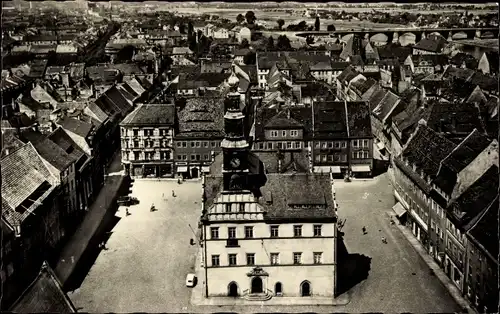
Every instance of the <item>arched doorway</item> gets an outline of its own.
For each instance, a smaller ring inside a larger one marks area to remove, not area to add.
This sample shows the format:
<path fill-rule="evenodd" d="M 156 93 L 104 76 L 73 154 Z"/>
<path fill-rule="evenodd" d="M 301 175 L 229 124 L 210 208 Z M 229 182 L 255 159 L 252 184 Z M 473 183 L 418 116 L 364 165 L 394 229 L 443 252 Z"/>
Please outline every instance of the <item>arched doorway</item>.
<path fill-rule="evenodd" d="M 282 295 L 282 283 L 278 282 L 275 285 L 275 295 Z"/>
<path fill-rule="evenodd" d="M 237 282 L 231 282 L 228 286 L 228 296 L 233 297 L 237 297 L 238 295 L 238 287 L 236 283 Z"/>
<path fill-rule="evenodd" d="M 301 285 L 301 296 L 303 297 L 307 296 L 311 296 L 311 290 L 310 283 L 307 281 L 303 281 Z"/>
<path fill-rule="evenodd" d="M 198 178 L 199 174 L 199 169 L 196 167 L 195 167 L 191 169 L 191 173 L 192 171 L 191 176 L 193 178 Z"/>
<path fill-rule="evenodd" d="M 255 277 L 252 279 L 251 286 L 251 293 L 262 293 L 263 291 L 263 283 L 261 278 L 259 277 Z"/>

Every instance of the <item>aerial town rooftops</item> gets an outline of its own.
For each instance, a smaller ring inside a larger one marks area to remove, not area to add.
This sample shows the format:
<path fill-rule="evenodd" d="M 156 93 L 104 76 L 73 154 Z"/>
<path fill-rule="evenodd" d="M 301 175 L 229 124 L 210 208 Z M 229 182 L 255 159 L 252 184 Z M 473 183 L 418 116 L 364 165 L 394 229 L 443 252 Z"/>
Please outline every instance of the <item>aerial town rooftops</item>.
<path fill-rule="evenodd" d="M 87 122 L 80 119 L 73 118 L 69 117 L 65 117 L 57 122 L 60 126 L 64 127 L 62 128 L 76 134 L 84 138 L 85 138 L 90 135 L 93 127 L 92 124 Z"/>
<path fill-rule="evenodd" d="M 329 101 L 325 102 L 315 103 L 313 107 L 314 111 L 314 120 L 313 133 L 315 139 L 348 138 L 348 122 L 347 122 L 345 102 L 341 101 Z"/>
<path fill-rule="evenodd" d="M 349 137 L 354 138 L 363 138 L 372 137 L 371 121 L 370 114 L 370 109 L 367 103 L 361 101 L 359 102 L 347 102 L 346 105 L 348 125 L 348 133 Z"/>
<path fill-rule="evenodd" d="M 499 248 L 497 244 L 499 241 L 498 225 L 499 215 L 499 205 L 498 194 L 495 199 L 491 203 L 486 210 L 480 216 L 476 224 L 470 229 L 468 234 L 472 237 L 472 241 L 477 245 L 481 246 L 490 254 L 493 259 L 497 259 L 499 252 Z"/>
<path fill-rule="evenodd" d="M 433 36 L 431 35 L 426 38 L 424 38 L 417 43 L 413 48 L 430 52 L 439 53 L 441 53 L 448 43 L 444 37 L 440 36 Z"/>
<path fill-rule="evenodd" d="M 124 118 L 120 125 L 125 126 L 155 126 L 174 125 L 175 111 L 174 105 L 162 104 L 140 104 L 137 108 Z"/>
<path fill-rule="evenodd" d="M 179 123 L 179 132 L 175 137 L 184 136 L 202 137 L 213 136 L 223 136 L 224 118 L 224 100 L 220 97 L 215 98 L 199 97 L 187 99 L 185 107 L 183 109 L 177 110 L 177 115 Z"/>

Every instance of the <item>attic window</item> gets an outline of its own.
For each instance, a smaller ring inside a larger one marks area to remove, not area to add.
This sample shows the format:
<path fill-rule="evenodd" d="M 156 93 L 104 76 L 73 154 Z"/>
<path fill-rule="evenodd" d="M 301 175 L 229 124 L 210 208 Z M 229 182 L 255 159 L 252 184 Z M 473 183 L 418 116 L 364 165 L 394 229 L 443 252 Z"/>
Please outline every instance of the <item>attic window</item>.
<path fill-rule="evenodd" d="M 66 151 L 66 153 L 70 154 L 74 151 L 74 147 L 72 146 L 70 146 Z"/>

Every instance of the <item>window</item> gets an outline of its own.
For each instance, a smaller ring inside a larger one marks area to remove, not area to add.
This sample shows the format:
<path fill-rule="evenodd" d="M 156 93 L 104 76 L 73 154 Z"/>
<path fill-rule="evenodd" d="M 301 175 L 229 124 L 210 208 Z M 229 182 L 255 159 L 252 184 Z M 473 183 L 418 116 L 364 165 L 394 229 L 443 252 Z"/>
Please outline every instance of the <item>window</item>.
<path fill-rule="evenodd" d="M 333 142 L 328 142 L 328 148 L 333 148 Z"/>
<path fill-rule="evenodd" d="M 358 147 L 358 140 L 354 140 L 352 141 L 353 147 Z"/>
<path fill-rule="evenodd" d="M 264 149 L 264 142 L 263 144 L 262 142 L 258 144 L 259 149 Z"/>
<path fill-rule="evenodd" d="M 298 135 L 298 130 L 291 130 L 290 132 L 290 136 L 295 137 L 299 136 Z"/>
<path fill-rule="evenodd" d="M 195 142 L 197 148 L 201 147 L 201 142 Z"/>
<path fill-rule="evenodd" d="M 273 144 L 274 143 L 271 142 L 267 143 L 267 149 L 273 149 Z"/>
<path fill-rule="evenodd" d="M 185 148 L 187 147 L 187 142 L 182 142 L 182 147 Z"/>
<path fill-rule="evenodd" d="M 217 227 L 212 227 L 210 228 L 211 232 L 211 239 L 219 239 L 219 228 Z"/>
<path fill-rule="evenodd" d="M 297 265 L 297 264 L 301 264 L 301 254 L 303 253 L 298 252 L 294 252 L 293 255 L 293 263 Z"/>
<path fill-rule="evenodd" d="M 286 137 L 286 132 L 284 129 L 282 132 L 282 137 Z"/>
<path fill-rule="evenodd" d="M 133 135 L 135 136 L 139 136 L 139 130 L 133 130 Z"/>
<path fill-rule="evenodd" d="M 322 142 L 321 144 L 321 148 L 322 148 L 326 149 L 327 147 L 327 142 Z"/>
<path fill-rule="evenodd" d="M 134 152 L 134 160 L 139 160 L 140 158 L 139 152 Z"/>
<path fill-rule="evenodd" d="M 322 262 L 322 252 L 314 252 L 313 254 L 313 258 L 314 264 L 321 264 Z"/>
<path fill-rule="evenodd" d="M 342 162 L 346 162 L 347 160 L 347 155 L 343 154 L 342 156 L 341 154 L 341 160 Z"/>
<path fill-rule="evenodd" d="M 207 154 L 204 155 L 204 160 L 209 160 L 209 155 Z"/>
<path fill-rule="evenodd" d="M 204 147 L 207 148 L 209 147 L 207 146 L 209 146 L 207 141 L 204 141 L 203 144 Z"/>
<path fill-rule="evenodd" d="M 271 265 L 278 265 L 279 263 L 279 253 L 271 253 L 270 256 Z"/>
<path fill-rule="evenodd" d="M 346 148 L 347 143 L 344 141 L 341 143 L 342 148 Z"/>
<path fill-rule="evenodd" d="M 327 160 L 327 155 L 321 155 L 322 159 L 322 162 L 326 162 Z"/>
<path fill-rule="evenodd" d="M 320 142 L 316 142 L 315 144 L 315 148 L 320 148 Z"/>
<path fill-rule="evenodd" d="M 270 234 L 271 238 L 274 238 L 279 237 L 279 226 L 277 225 L 272 225 L 274 226 L 270 226 Z"/>
<path fill-rule="evenodd" d="M 179 149 L 182 145 L 182 142 L 177 142 L 176 145 Z"/>
<path fill-rule="evenodd" d="M 187 160 L 187 155 L 182 155 L 182 159 L 185 160 Z"/>
<path fill-rule="evenodd" d="M 296 148 L 300 149 L 301 147 L 301 142 L 295 142 L 295 148 Z"/>
<path fill-rule="evenodd" d="M 369 158 L 369 152 L 368 151 L 364 151 L 364 158 L 366 158 L 364 159 Z"/>
<path fill-rule="evenodd" d="M 237 264 L 237 254 L 228 254 L 228 262 L 230 266 L 238 265 Z"/>
<path fill-rule="evenodd" d="M 328 157 L 328 161 L 331 162 L 333 161 L 333 155 L 330 154 L 326 157 Z"/>
<path fill-rule="evenodd" d="M 245 212 L 245 203 L 239 203 L 239 212 Z"/>
<path fill-rule="evenodd" d="M 228 238 L 231 239 L 235 239 L 236 237 L 236 227 L 228 227 Z"/>
<path fill-rule="evenodd" d="M 253 227 L 251 226 L 245 226 L 245 238 L 253 238 Z"/>
<path fill-rule="evenodd" d="M 283 149 L 283 147 L 282 142 L 279 142 L 277 143 L 278 149 Z"/>
<path fill-rule="evenodd" d="M 271 131 L 271 132 L 270 136 L 273 137 L 278 137 L 278 131 Z"/>
<path fill-rule="evenodd" d="M 313 228 L 314 236 L 317 237 L 322 236 L 322 225 L 314 225 Z"/>
<path fill-rule="evenodd" d="M 196 160 L 199 161 L 201 160 L 201 155 L 196 154 L 198 155 L 196 155 Z"/>
<path fill-rule="evenodd" d="M 191 149 L 192 148 L 196 147 L 195 146 L 195 142 L 190 142 Z"/>
<path fill-rule="evenodd" d="M 194 161 L 196 157 L 196 155 L 190 155 L 191 160 Z"/>
<path fill-rule="evenodd" d="M 363 140 L 363 147 L 367 148 L 368 146 L 368 140 L 364 139 L 366 140 Z"/>
<path fill-rule="evenodd" d="M 220 266 L 220 256 L 218 255 L 212 255 L 211 258 L 212 262 L 212 266 Z"/>
<path fill-rule="evenodd" d="M 211 145 L 212 149 L 214 147 L 216 147 L 216 142 L 213 142 L 212 140 Z"/>
<path fill-rule="evenodd" d="M 335 142 L 335 148 L 340 148 L 340 142 Z"/>
<path fill-rule="evenodd" d="M 352 152 L 352 158 L 355 159 L 357 158 L 357 152 Z"/>
<path fill-rule="evenodd" d="M 302 226 L 300 225 L 294 225 L 294 237 L 301 237 L 302 235 Z"/>
<path fill-rule="evenodd" d="M 253 253 L 247 253 L 246 255 L 247 265 L 255 265 L 255 254 Z"/>
<path fill-rule="evenodd" d="M 292 142 L 287 142 L 286 146 L 287 144 L 287 149 L 291 149 L 292 147 Z"/>
<path fill-rule="evenodd" d="M 316 155 L 315 157 L 315 161 L 318 162 L 320 161 L 320 155 Z"/>
<path fill-rule="evenodd" d="M 231 205 L 230 203 L 226 203 L 225 206 L 225 211 L 228 213 L 232 212 L 231 211 Z"/>

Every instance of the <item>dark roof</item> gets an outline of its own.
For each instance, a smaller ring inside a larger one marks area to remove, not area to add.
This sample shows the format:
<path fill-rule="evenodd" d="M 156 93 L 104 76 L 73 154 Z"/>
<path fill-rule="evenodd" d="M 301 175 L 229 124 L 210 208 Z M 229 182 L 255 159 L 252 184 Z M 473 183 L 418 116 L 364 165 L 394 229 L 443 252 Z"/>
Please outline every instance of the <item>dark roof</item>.
<path fill-rule="evenodd" d="M 86 138 L 90 133 L 93 127 L 91 123 L 86 122 L 79 119 L 67 117 L 64 117 L 64 118 L 58 121 L 58 124 L 62 126 L 64 129 L 72 132 L 84 138 Z"/>
<path fill-rule="evenodd" d="M 387 91 L 384 96 L 379 103 L 378 106 L 373 109 L 373 114 L 377 117 L 382 121 L 390 114 L 392 113 L 394 116 L 394 112 L 393 109 L 396 109 L 395 106 L 399 106 L 400 103 L 401 105 L 400 97 L 394 93 L 390 91 Z"/>
<path fill-rule="evenodd" d="M 40 156 L 53 166 L 60 171 L 64 170 L 72 163 L 77 161 L 74 155 L 69 155 L 64 149 L 59 146 L 49 138 L 46 138 L 38 142 L 34 143 L 36 149 Z"/>
<path fill-rule="evenodd" d="M 348 138 L 348 129 L 346 115 L 346 104 L 342 101 L 330 101 L 328 102 L 323 102 L 315 103 L 313 107 L 314 111 L 314 124 L 313 129 L 314 133 L 314 137 L 318 139 L 323 138 Z"/>
<path fill-rule="evenodd" d="M 98 107 L 105 113 L 110 116 L 112 116 L 117 113 L 124 114 L 128 112 L 132 107 L 131 103 L 123 95 L 115 86 L 113 86 L 100 96 L 95 102 Z"/>
<path fill-rule="evenodd" d="M 76 310 L 69 297 L 63 292 L 61 284 L 47 262 L 43 262 L 40 273 L 14 304 L 8 311 L 20 313 L 76 313 Z"/>
<path fill-rule="evenodd" d="M 425 38 L 424 38 L 416 44 L 413 48 L 431 52 L 440 53 L 441 53 L 444 47 L 446 46 L 447 42 L 442 36 L 429 36 Z"/>
<path fill-rule="evenodd" d="M 154 126 L 173 125 L 175 116 L 175 109 L 174 105 L 162 104 L 143 104 L 138 106 L 134 111 L 127 115 L 121 123 L 121 125 L 131 126 L 135 125 L 140 126 Z"/>
<path fill-rule="evenodd" d="M 253 151 L 263 163 L 266 173 L 304 173 L 308 171 L 308 165 L 309 161 L 307 155 L 307 150 L 301 150 L 300 152 L 292 151 L 282 151 L 281 153 L 283 157 L 281 164 L 281 168 L 279 170 L 279 157 L 276 152 L 262 151 Z"/>
<path fill-rule="evenodd" d="M 401 46 L 400 44 L 394 43 L 390 43 L 386 45 L 381 47 L 377 47 L 378 54 L 380 59 L 392 59 L 397 58 L 400 62 L 405 60 L 408 56 L 412 54 L 412 47 L 410 46 Z"/>
<path fill-rule="evenodd" d="M 249 75 L 251 82 L 256 84 L 258 80 L 257 75 L 257 69 L 255 65 L 238 65 L 238 67 L 239 67 Z"/>
<path fill-rule="evenodd" d="M 289 125 L 283 128 L 289 127 L 292 125 L 303 129 L 304 139 L 311 135 L 312 113 L 311 107 L 289 107 L 280 111 L 276 109 L 265 108 L 261 108 L 257 111 L 255 123 L 255 135 L 257 139 L 264 139 L 264 128 L 271 128 L 269 122 L 278 123 L 274 125 Z M 288 120 L 288 112 L 290 115 L 290 123 Z M 282 128 L 277 126 L 273 126 L 273 128 Z"/>
<path fill-rule="evenodd" d="M 428 126 L 436 131 L 440 130 L 453 136 L 458 133 L 463 134 L 468 134 L 475 129 L 479 129 L 482 133 L 484 130 L 481 120 L 479 109 L 474 104 L 453 102 L 440 102 L 432 105 L 427 122 Z"/>
<path fill-rule="evenodd" d="M 409 141 L 402 154 L 403 158 L 407 160 L 410 164 L 416 166 L 417 171 L 422 170 L 426 176 L 429 176 L 432 180 L 438 172 L 441 161 L 447 156 L 448 156 L 455 147 L 455 144 L 444 137 L 438 134 L 428 127 L 426 125 L 420 124 L 414 134 Z"/>
<path fill-rule="evenodd" d="M 366 102 L 346 102 L 347 113 L 347 117 L 349 125 L 349 137 L 359 137 L 361 138 L 372 137 L 372 133 L 370 113 L 370 108 Z"/>
<path fill-rule="evenodd" d="M 337 76 L 337 80 L 341 82 L 346 84 L 356 76 L 359 74 L 352 66 L 348 66 Z"/>
<path fill-rule="evenodd" d="M 211 137 L 209 136 L 221 137 L 224 133 L 224 99 L 220 97 L 213 98 L 203 97 L 195 97 L 186 100 L 186 105 L 183 109 L 176 112 L 179 123 L 179 133 L 175 136 Z"/>
<path fill-rule="evenodd" d="M 448 195 L 451 195 L 455 186 L 458 174 L 460 172 L 476 158 L 491 142 L 488 138 L 475 129 L 474 129 L 472 133 L 468 136 L 458 145 L 455 148 L 442 162 L 437 175 L 434 181 L 435 184 Z"/>
<path fill-rule="evenodd" d="M 499 182 L 498 167 L 494 164 L 466 190 L 456 200 L 451 203 L 447 213 L 456 226 L 467 231 L 479 217 L 477 215 L 487 208 L 498 196 L 498 188 Z"/>
<path fill-rule="evenodd" d="M 466 53 L 460 52 L 451 57 L 450 59 L 450 63 L 456 66 L 460 67 L 464 63 L 465 63 L 467 68 L 472 69 L 478 68 L 477 67 L 478 61 L 471 55 Z"/>
<path fill-rule="evenodd" d="M 499 235 L 498 231 L 499 225 L 499 200 L 497 195 L 490 205 L 482 215 L 476 225 L 473 226 L 469 231 L 470 236 L 472 236 L 474 241 L 475 242 L 483 247 L 493 258 L 497 259 L 499 252 L 499 248 L 498 243 L 500 243 Z"/>
<path fill-rule="evenodd" d="M 302 124 L 298 122 L 290 116 L 288 116 L 289 112 L 288 113 L 286 109 L 280 112 L 268 121 L 264 126 L 265 129 L 290 129 L 290 128 L 294 129 L 301 128 Z"/>
<path fill-rule="evenodd" d="M 476 72 L 470 79 L 470 82 L 474 85 L 478 85 L 482 90 L 491 91 L 498 91 L 498 78 L 484 74 L 480 72 Z"/>
<path fill-rule="evenodd" d="M 293 174 L 267 174 L 267 183 L 259 189 L 263 196 L 258 199 L 258 203 L 263 207 L 265 211 L 264 220 L 268 222 L 288 220 L 289 221 L 301 221 L 308 220 L 325 221 L 325 219 L 336 219 L 336 215 L 331 187 L 330 174 L 311 174 L 295 173 Z M 209 208 L 212 203 L 219 194 L 222 184 L 222 178 L 219 174 L 206 176 L 205 189 L 206 203 Z M 309 208 L 300 208 L 304 205 L 309 205 Z"/>

